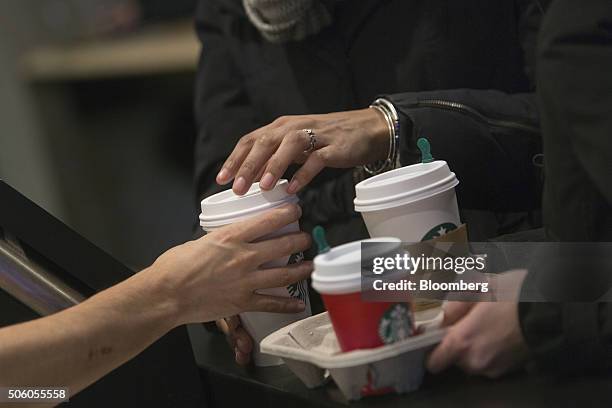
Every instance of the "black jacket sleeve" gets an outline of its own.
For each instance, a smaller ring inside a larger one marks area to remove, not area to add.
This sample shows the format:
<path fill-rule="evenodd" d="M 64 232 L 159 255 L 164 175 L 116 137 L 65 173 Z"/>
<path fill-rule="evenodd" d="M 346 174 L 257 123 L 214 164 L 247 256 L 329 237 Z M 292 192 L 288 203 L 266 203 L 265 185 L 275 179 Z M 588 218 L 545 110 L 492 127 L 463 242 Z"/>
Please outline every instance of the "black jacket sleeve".
<path fill-rule="evenodd" d="M 527 211 L 540 207 L 540 171 L 534 164 L 534 157 L 541 153 L 541 139 L 538 124 L 537 108 L 533 94 L 510 95 L 499 91 L 458 89 L 442 91 L 414 92 L 385 96 L 394 104 L 400 115 L 400 160 L 403 166 L 420 161 L 420 153 L 416 147 L 416 140 L 421 137 L 429 138 L 434 158 L 446 160 L 461 182 L 456 190 L 461 208 L 501 211 Z"/>
<path fill-rule="evenodd" d="M 521 328 L 526 341 L 529 346 L 537 369 L 561 375 L 584 373 L 600 373 L 609 372 L 612 368 L 612 352 L 610 347 L 612 328 L 612 305 L 608 303 L 586 302 L 571 302 L 559 303 L 544 302 L 540 303 L 519 303 L 519 313 Z"/>
<path fill-rule="evenodd" d="M 611 111 L 612 99 L 612 3 L 608 0 L 577 2 L 570 0 L 557 0 L 552 4 L 543 24 L 538 53 L 538 90 L 545 147 L 545 166 L 546 176 L 544 206 L 544 222 L 551 238 L 569 242 L 607 242 L 612 241 L 612 119 Z M 524 337 L 531 348 L 539 367 L 557 372 L 609 372 L 612 368 L 612 307 L 609 302 L 534 303 L 520 305 L 520 319 Z M 531 268 L 528 278 L 551 282 L 566 279 L 594 280 L 596 274 L 580 266 L 564 274 L 549 268 Z M 612 274 L 609 258 L 602 259 L 603 273 Z M 572 282 L 557 282 L 566 285 Z"/>
<path fill-rule="evenodd" d="M 541 171 L 534 163 L 534 158 L 541 153 L 541 137 L 538 124 L 539 118 L 534 94 L 520 94 L 514 95 L 492 90 L 457 89 L 451 90 L 406 93 L 386 96 L 400 113 L 400 158 L 402 165 L 412 164 L 420 160 L 420 154 L 416 147 L 416 139 L 426 137 L 430 140 L 434 157 L 446 160 L 461 180 L 457 190 L 460 206 L 465 209 L 501 211 L 528 211 L 540 208 L 541 182 Z M 535 57 L 536 40 L 543 15 L 551 0 L 516 0 L 517 32 L 523 51 L 523 64 L 525 73 L 534 89 Z"/>

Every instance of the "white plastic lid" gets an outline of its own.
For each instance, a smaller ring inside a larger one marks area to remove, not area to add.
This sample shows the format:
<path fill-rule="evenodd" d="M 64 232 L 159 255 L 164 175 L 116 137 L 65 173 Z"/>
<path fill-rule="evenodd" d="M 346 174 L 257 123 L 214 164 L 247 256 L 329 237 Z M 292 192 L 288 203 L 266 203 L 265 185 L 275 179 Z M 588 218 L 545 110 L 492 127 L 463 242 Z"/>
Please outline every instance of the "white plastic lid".
<path fill-rule="evenodd" d="M 438 160 L 428 163 L 420 163 L 389 171 L 365 180 L 356 185 L 356 197 L 354 201 L 356 211 L 363 212 L 382 210 L 424 199 L 455 187 L 459 182 L 454 173 L 449 168 L 445 161 Z"/>
<path fill-rule="evenodd" d="M 329 252 L 317 255 L 314 259 L 314 271 L 311 276 L 312 280 L 312 287 L 320 293 L 329 294 L 334 294 L 353 293 L 361 291 L 361 265 L 362 259 L 371 259 L 375 257 L 397 252 L 401 247 L 401 240 L 393 237 L 381 237 L 352 242 L 332 248 Z M 361 243 L 381 243 L 385 245 L 373 245 L 365 248 L 370 252 L 362 254 L 361 247 Z"/>
<path fill-rule="evenodd" d="M 297 203 L 298 199 L 296 195 L 287 193 L 288 183 L 286 179 L 281 179 L 273 189 L 267 191 L 261 190 L 258 183 L 254 183 L 248 191 L 242 196 L 237 195 L 230 189 L 224 191 L 211 196 L 201 201 L 201 213 L 199 217 L 200 225 L 206 230 L 217 228 L 221 226 L 231 224 L 237 221 L 251 217 L 264 211 L 290 203 Z"/>

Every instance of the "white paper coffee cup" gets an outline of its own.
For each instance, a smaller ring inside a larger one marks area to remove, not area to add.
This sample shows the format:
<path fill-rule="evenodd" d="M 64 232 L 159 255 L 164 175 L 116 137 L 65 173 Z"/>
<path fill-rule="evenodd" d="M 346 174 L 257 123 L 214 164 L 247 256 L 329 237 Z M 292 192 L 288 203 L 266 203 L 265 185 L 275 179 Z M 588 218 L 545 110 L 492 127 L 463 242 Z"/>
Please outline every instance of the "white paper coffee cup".
<path fill-rule="evenodd" d="M 361 213 L 371 237 L 391 236 L 399 238 L 404 242 L 420 242 L 435 238 L 455 229 L 460 226 L 460 221 L 455 188 L 459 182 L 444 160 L 427 163 L 420 163 L 390 171 L 365 180 L 356 185 L 355 210 Z"/>
<path fill-rule="evenodd" d="M 362 291 L 362 270 L 363 262 L 378 257 L 391 256 L 401 251 L 401 240 L 394 237 L 377 237 L 348 243 L 332 248 L 327 252 L 317 255 L 314 259 L 314 270 L 311 276 L 313 288 L 321 294 L 333 295 L 354 293 Z M 363 244 L 370 244 L 365 247 L 365 253 Z"/>
<path fill-rule="evenodd" d="M 258 183 L 253 184 L 246 194 L 242 196 L 235 195 L 230 189 L 204 199 L 201 203 L 200 225 L 206 232 L 210 232 L 223 226 L 247 219 L 285 204 L 298 202 L 297 196 L 287 193 L 288 181 L 283 179 L 270 191 L 261 190 Z M 307 282 L 303 281 L 292 286 L 260 290 L 258 293 L 287 297 L 293 296 L 298 297 L 306 303 L 306 309 L 300 313 L 290 314 L 255 312 L 246 312 L 240 314 L 241 321 L 246 330 L 252 337 L 255 343 L 253 358 L 255 365 L 260 366 L 282 365 L 282 360 L 278 357 L 262 354 L 259 349 L 259 342 L 269 334 L 291 323 L 311 316 L 311 309 L 309 300 Z M 301 262 L 303 255 L 299 253 L 274 260 L 263 265 L 264 268 L 278 267 L 293 263 Z M 273 233 L 261 238 L 267 239 L 301 230 L 297 221 Z"/>

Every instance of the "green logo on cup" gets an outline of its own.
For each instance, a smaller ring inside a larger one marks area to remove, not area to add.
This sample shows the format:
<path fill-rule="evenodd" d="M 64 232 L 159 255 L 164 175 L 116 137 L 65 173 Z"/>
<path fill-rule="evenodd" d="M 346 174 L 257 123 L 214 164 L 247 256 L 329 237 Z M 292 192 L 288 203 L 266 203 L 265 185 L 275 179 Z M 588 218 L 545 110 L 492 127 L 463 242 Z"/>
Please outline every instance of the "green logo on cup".
<path fill-rule="evenodd" d="M 440 237 L 458 228 L 454 223 L 443 223 L 434 227 L 426 234 L 424 236 L 421 241 L 426 241 Z"/>
<path fill-rule="evenodd" d="M 300 281 L 290 285 L 286 287 L 291 297 L 297 298 L 305 302 L 308 297 L 308 290 L 306 281 Z M 293 264 L 297 264 L 303 262 L 304 256 L 302 252 L 300 252 L 292 255 L 291 256 L 288 262 L 289 265 Z"/>
<path fill-rule="evenodd" d="M 378 332 L 380 340 L 385 344 L 390 344 L 410 337 L 413 333 L 413 328 L 411 312 L 409 306 L 403 302 L 395 304 L 385 311 L 379 322 Z"/>

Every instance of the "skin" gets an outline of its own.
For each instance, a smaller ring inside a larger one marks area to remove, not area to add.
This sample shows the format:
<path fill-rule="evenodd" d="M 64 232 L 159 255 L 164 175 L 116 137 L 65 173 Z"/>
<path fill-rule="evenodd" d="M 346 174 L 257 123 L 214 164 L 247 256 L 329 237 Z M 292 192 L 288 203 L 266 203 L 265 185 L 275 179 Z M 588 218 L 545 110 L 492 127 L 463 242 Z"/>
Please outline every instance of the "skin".
<path fill-rule="evenodd" d="M 427 363 L 428 370 L 433 373 L 438 373 L 454 365 L 471 374 L 481 375 L 492 378 L 496 378 L 521 367 L 528 357 L 528 350 L 521 332 L 518 317 L 518 305 L 516 300 L 503 300 L 505 301 L 472 303 L 466 302 L 448 302 L 444 308 L 444 320 L 443 325 L 448 326 L 447 334 L 442 341 L 433 351 L 428 358 Z M 518 298 L 518 292 L 526 271 L 507 272 L 500 280 L 500 286 L 514 292 L 514 299 Z"/>
<path fill-rule="evenodd" d="M 263 241 L 253 242 L 299 219 L 302 211 L 295 204 L 272 210 L 258 217 L 217 230 L 200 239 L 176 247 L 163 254 L 149 267 L 121 283 L 104 291 L 73 307 L 46 317 L 0 329 L 0 386 L 28 386 L 55 385 L 69 388 L 70 396 L 75 394 L 136 355 L 173 328 L 187 323 L 210 321 L 245 311 L 256 311 L 294 313 L 302 311 L 306 305 L 297 299 L 260 295 L 255 290 L 287 285 L 307 278 L 312 270 L 312 264 L 308 262 L 281 268 L 260 269 L 260 265 L 277 258 L 307 249 L 310 245 L 310 237 L 304 233 L 294 233 Z"/>
<path fill-rule="evenodd" d="M 271 190 L 292 163 L 302 164 L 288 185 L 288 192 L 294 194 L 306 186 L 324 167 L 347 168 L 370 163 L 386 158 L 389 150 L 389 129 L 382 113 L 372 108 L 358 110 L 325 114 L 311 115 L 285 116 L 242 137 L 222 167 L 216 179 L 219 184 L 224 185 L 234 180 L 232 188 L 235 193 L 241 195 L 245 194 L 253 182 L 260 180 L 260 187 L 265 190 Z M 316 136 L 315 150 L 305 154 L 310 145 L 310 136 L 302 129 L 312 129 Z"/>
<path fill-rule="evenodd" d="M 251 361 L 251 354 L 253 350 L 254 344 L 252 339 L 248 333 L 241 325 L 241 321 L 239 316 L 235 315 L 227 318 L 217 320 L 216 323 L 218 329 L 225 334 L 228 344 L 233 351 L 234 349 L 235 359 L 236 363 L 243 366 L 248 365 Z"/>

